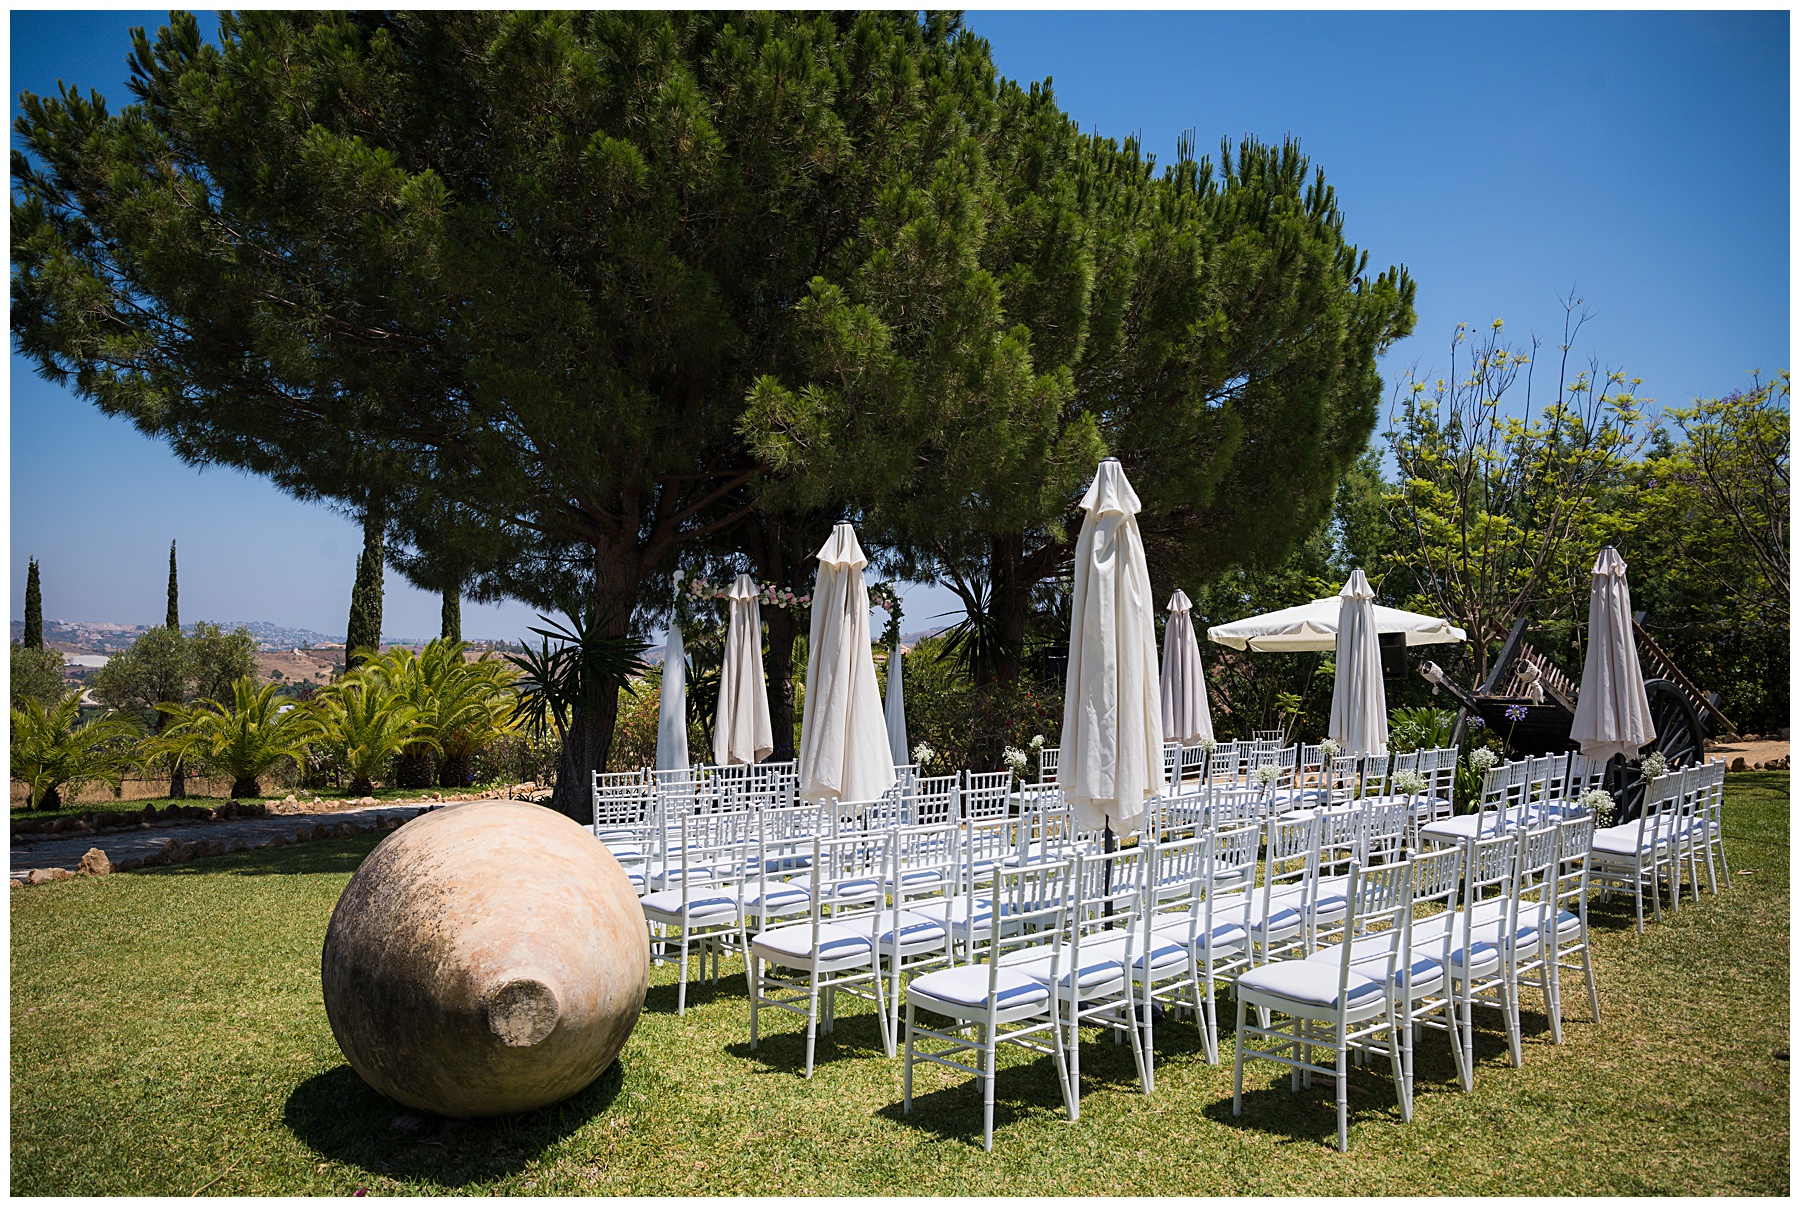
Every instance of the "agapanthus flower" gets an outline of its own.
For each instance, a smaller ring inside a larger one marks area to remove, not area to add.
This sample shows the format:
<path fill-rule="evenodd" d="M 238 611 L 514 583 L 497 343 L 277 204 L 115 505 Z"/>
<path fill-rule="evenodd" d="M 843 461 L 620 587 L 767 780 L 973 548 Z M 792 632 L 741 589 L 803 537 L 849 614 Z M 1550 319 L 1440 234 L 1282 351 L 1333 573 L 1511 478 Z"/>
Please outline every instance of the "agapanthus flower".
<path fill-rule="evenodd" d="M 1526 719 L 1528 712 L 1528 708 L 1520 703 L 1506 707 L 1504 716 L 1510 721 L 1517 722 Z"/>
<path fill-rule="evenodd" d="M 1479 716 L 1471 716 L 1468 720 L 1468 727 L 1472 730 L 1481 729 L 1486 727 L 1486 723 L 1485 719 Z"/>

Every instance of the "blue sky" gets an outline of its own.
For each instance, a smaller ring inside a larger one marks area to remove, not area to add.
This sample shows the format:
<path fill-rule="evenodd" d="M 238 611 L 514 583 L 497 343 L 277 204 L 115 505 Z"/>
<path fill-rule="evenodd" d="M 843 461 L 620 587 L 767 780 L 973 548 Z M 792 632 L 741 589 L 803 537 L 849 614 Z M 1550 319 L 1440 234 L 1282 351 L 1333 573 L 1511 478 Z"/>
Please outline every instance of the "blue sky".
<path fill-rule="evenodd" d="M 1720 13 L 975 12 L 966 23 L 990 42 L 1001 72 L 1024 81 L 1051 76 L 1060 105 L 1087 128 L 1118 137 L 1134 133 L 1165 163 L 1185 129 L 1214 157 L 1220 137 L 1296 138 L 1337 190 L 1350 238 L 1369 251 L 1372 267 L 1404 262 L 1418 281 L 1418 328 L 1383 363 L 1390 380 L 1410 365 L 1439 369 L 1454 324 L 1504 318 L 1512 334 L 1558 335 L 1562 297 L 1573 288 L 1593 314 L 1578 349 L 1644 380 L 1643 392 L 1665 405 L 1727 392 L 1789 363 L 1789 16 L 1784 12 Z M 161 621 L 168 540 L 180 541 L 184 618 L 257 619 L 342 633 L 360 532 L 351 521 L 229 470 L 194 471 L 133 429 L 37 378 L 16 353 L 11 367 L 11 616 L 20 615 L 26 557 L 42 560 L 47 617 L 144 623 Z M 52 91 L 58 78 L 125 104 L 127 29 L 166 20 L 165 12 L 12 12 L 11 94 Z M 388 638 L 435 634 L 438 601 L 389 576 L 384 631 Z M 521 605 L 465 606 L 464 632 L 471 637 L 520 637 L 534 615 Z M 952 604 L 947 591 L 906 590 L 909 631 Z"/>

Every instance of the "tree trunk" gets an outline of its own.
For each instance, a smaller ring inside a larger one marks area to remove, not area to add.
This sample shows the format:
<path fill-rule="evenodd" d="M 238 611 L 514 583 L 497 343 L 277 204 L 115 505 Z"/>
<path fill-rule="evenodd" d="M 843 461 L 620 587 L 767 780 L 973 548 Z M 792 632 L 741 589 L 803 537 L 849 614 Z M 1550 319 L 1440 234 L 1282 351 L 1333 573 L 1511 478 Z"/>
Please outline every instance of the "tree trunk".
<path fill-rule="evenodd" d="M 436 779 L 433 755 L 428 747 L 421 745 L 405 747 L 395 763 L 395 787 L 414 789 L 431 787 Z"/>
<path fill-rule="evenodd" d="M 62 804 L 59 787 L 50 787 L 40 799 L 36 807 L 38 810 L 49 811 L 60 809 Z"/>
<path fill-rule="evenodd" d="M 794 730 L 795 716 L 793 670 L 793 653 L 801 622 L 801 615 L 782 608 L 771 607 L 763 613 L 768 628 L 767 688 L 774 748 L 770 757 L 774 761 L 788 761 L 795 759 Z"/>
<path fill-rule="evenodd" d="M 1024 537 L 1022 533 L 992 538 L 989 563 L 990 594 L 989 605 L 1006 647 L 996 658 L 995 678 L 1002 683 L 1014 682 L 1021 676 L 1031 584 L 1022 573 Z"/>
<path fill-rule="evenodd" d="M 592 775 L 604 771 L 616 727 L 619 687 L 615 684 L 602 691 L 596 707 L 575 707 L 572 713 L 550 805 L 584 826 L 593 824 Z M 630 562 L 607 560 L 597 549 L 594 566 L 593 599 L 599 617 L 606 621 L 600 631 L 602 636 L 619 637 L 627 635 L 641 577 L 635 557 Z"/>
<path fill-rule="evenodd" d="M 460 756 L 445 757 L 440 763 L 438 769 L 438 787 L 448 789 L 459 789 L 467 786 L 470 782 L 471 764 L 468 756 Z"/>
<path fill-rule="evenodd" d="M 261 794 L 257 778 L 253 776 L 240 776 L 234 779 L 230 794 L 232 799 L 237 800 L 258 798 Z"/>
<path fill-rule="evenodd" d="M 350 794 L 358 797 L 372 795 L 374 791 L 373 781 L 366 777 L 353 779 L 349 787 Z M 236 792 L 234 787 L 234 797 Z"/>
<path fill-rule="evenodd" d="M 182 761 L 178 757 L 171 765 L 168 795 L 170 799 L 179 800 L 186 798 L 185 785 L 185 769 Z"/>

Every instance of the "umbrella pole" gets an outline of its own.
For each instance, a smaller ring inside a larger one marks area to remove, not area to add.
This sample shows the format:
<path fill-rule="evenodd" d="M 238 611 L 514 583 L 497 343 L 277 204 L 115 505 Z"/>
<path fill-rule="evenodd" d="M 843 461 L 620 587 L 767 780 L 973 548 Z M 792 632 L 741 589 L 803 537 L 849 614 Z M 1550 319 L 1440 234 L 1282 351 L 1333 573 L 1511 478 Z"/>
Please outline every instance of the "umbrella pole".
<path fill-rule="evenodd" d="M 1113 854 L 1116 848 L 1115 837 L 1108 813 L 1106 817 L 1103 838 L 1103 850 L 1105 854 Z M 1104 915 L 1110 917 L 1114 911 L 1110 897 L 1110 884 L 1112 863 L 1108 860 L 1104 870 L 1104 893 L 1107 899 L 1104 908 Z M 1106 929 L 1111 929 L 1111 923 L 1106 923 Z"/>

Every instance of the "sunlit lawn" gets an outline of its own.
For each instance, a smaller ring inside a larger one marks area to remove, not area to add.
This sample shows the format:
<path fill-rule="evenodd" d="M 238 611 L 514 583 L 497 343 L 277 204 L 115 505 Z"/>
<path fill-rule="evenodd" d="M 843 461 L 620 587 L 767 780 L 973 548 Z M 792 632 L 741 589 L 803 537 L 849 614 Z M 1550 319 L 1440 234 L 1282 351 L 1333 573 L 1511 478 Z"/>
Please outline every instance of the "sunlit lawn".
<path fill-rule="evenodd" d="M 647 1009 L 620 1061 L 585 1093 L 522 1119 L 462 1124 L 432 1121 L 413 1134 L 389 1126 L 402 1109 L 369 1090 L 342 1061 L 319 1003 L 319 946 L 332 905 L 373 838 L 326 842 L 12 891 L 12 1189 L 15 1194 L 586 1193 L 689 1194 L 1784 1194 L 1788 1193 L 1788 775 L 1732 775 L 1725 809 L 1735 887 L 1637 935 L 1627 901 L 1595 911 L 1603 1028 L 1588 1022 L 1581 988 L 1566 987 L 1566 1044 L 1552 1046 L 1536 996 L 1527 994 L 1525 1068 L 1511 1069 L 1492 1017 L 1484 1021 L 1475 1093 L 1460 1092 L 1440 1034 L 1426 1037 L 1415 1123 L 1400 1124 L 1384 1063 L 1353 1072 L 1351 1153 L 1337 1154 L 1330 1082 L 1296 1096 L 1273 1064 L 1251 1066 L 1244 1118 L 1231 1117 L 1230 1035 L 1218 1069 L 1205 1065 L 1191 1023 L 1162 1026 L 1156 1095 L 1138 1093 L 1127 1049 L 1095 1037 L 1084 1042 L 1083 1120 L 1067 1122 L 1047 1063 L 1016 1052 L 1002 1061 L 994 1153 L 980 1151 L 981 1103 L 974 1083 L 935 1067 L 920 1070 L 915 1116 L 902 1117 L 899 1063 L 883 1059 L 869 1008 L 842 1018 L 811 1083 L 801 1079 L 799 1021 L 779 1016 L 760 1052 L 749 1053 L 742 965 L 728 964 L 718 989 L 692 987 L 686 1017 L 674 1016 L 673 969 L 654 969 Z"/>

